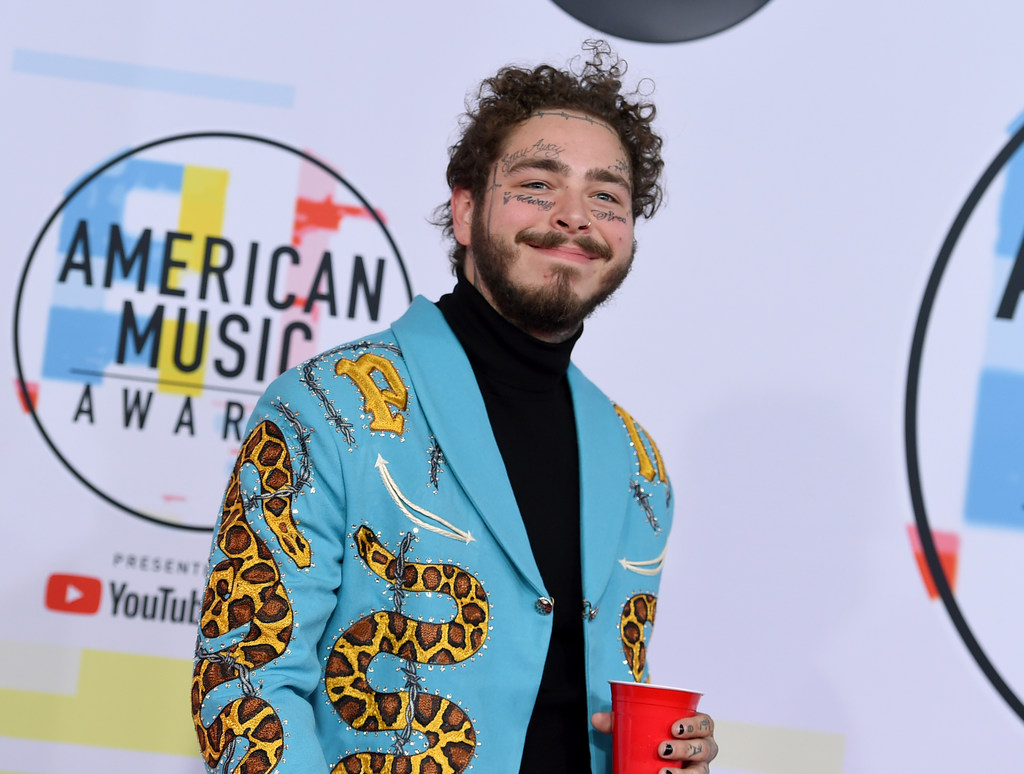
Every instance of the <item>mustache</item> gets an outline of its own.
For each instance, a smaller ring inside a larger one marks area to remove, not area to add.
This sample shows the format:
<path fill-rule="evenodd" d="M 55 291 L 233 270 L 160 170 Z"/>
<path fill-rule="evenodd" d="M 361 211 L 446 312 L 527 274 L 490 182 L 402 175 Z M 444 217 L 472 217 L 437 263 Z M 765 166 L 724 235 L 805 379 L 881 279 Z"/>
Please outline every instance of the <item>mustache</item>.
<path fill-rule="evenodd" d="M 565 234 L 553 231 L 545 232 L 539 232 L 526 229 L 517 233 L 514 240 L 517 243 L 523 243 L 533 245 L 540 248 L 556 248 L 571 243 L 587 253 L 607 261 L 613 259 L 613 251 L 609 246 L 589 236 L 585 235 L 571 239 Z"/>

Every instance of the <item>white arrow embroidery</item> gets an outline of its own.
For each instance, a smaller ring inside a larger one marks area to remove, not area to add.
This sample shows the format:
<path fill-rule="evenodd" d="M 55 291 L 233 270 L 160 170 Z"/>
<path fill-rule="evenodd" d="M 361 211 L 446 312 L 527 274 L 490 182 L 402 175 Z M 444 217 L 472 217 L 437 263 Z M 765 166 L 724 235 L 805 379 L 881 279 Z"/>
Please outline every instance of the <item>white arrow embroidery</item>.
<path fill-rule="evenodd" d="M 469 531 L 461 530 L 435 514 L 416 505 L 401 492 L 391 475 L 387 467 L 389 463 L 379 453 L 375 466 L 379 471 L 384 485 L 403 514 L 414 523 L 430 531 L 440 535 L 468 543 L 474 540 Z M 411 513 L 409 508 L 421 515 L 449 529 L 445 529 L 426 522 Z"/>
<path fill-rule="evenodd" d="M 618 560 L 624 569 L 640 574 L 653 576 L 661 572 L 667 551 L 667 540 L 665 546 L 659 556 L 653 559 L 642 561 L 631 561 L 625 558 Z"/>

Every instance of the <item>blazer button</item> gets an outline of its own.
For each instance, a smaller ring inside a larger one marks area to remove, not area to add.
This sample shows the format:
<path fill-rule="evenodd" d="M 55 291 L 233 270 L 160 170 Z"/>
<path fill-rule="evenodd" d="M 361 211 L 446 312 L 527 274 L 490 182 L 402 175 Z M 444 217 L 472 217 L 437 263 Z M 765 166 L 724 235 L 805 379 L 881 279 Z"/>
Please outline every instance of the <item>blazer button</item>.
<path fill-rule="evenodd" d="M 551 614 L 553 611 L 553 600 L 546 597 L 541 597 L 536 600 L 535 607 L 538 613 L 545 615 Z"/>

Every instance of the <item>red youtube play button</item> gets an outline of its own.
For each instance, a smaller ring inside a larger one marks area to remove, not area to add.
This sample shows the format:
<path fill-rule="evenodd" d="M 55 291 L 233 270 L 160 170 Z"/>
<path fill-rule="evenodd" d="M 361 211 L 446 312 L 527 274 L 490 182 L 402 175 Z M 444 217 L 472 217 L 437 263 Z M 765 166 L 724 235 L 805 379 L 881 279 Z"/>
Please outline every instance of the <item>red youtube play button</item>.
<path fill-rule="evenodd" d="M 50 576 L 47 583 L 45 602 L 46 607 L 55 611 L 91 615 L 99 611 L 101 596 L 102 584 L 99 578 L 94 577 L 55 573 Z"/>

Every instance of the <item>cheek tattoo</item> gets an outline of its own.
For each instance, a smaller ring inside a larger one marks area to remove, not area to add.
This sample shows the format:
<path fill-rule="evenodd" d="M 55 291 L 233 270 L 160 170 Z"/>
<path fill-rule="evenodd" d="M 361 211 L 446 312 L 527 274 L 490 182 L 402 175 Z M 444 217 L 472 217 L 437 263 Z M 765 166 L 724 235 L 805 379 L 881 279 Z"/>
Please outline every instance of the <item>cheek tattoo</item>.
<path fill-rule="evenodd" d="M 554 201 L 540 199 L 528 194 L 514 194 L 507 190 L 503 195 L 503 204 L 507 204 L 512 200 L 529 204 L 534 205 L 546 212 L 551 210 L 554 205 Z"/>
<path fill-rule="evenodd" d="M 498 166 L 496 162 L 493 169 L 492 180 L 489 190 L 493 193 L 488 207 L 487 218 L 487 231 L 488 237 L 491 233 L 491 227 L 493 211 L 495 206 L 493 192 L 500 188 L 501 184 L 497 182 L 498 172 Z"/>
<path fill-rule="evenodd" d="M 592 210 L 592 214 L 595 219 L 604 221 L 608 220 L 620 222 L 626 225 L 627 221 L 626 218 L 616 214 L 612 211 L 604 211 Z"/>

